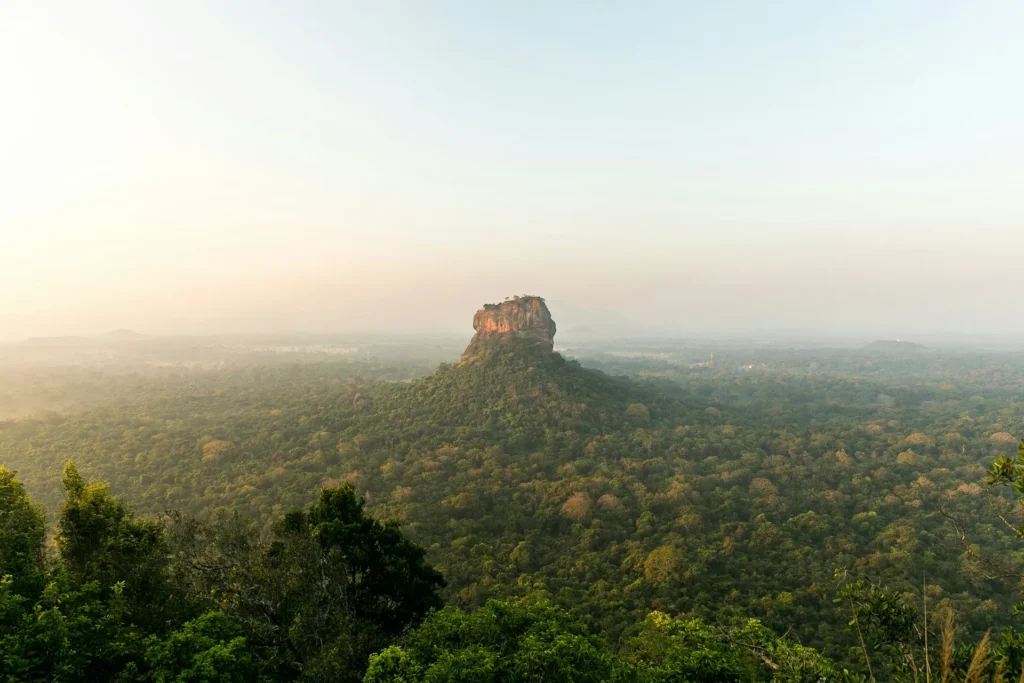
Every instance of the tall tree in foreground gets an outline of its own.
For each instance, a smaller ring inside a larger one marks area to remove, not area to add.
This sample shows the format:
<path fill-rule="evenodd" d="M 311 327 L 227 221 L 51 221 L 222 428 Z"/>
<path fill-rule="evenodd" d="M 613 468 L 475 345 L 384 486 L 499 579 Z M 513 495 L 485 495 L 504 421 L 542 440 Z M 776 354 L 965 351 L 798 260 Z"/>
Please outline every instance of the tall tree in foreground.
<path fill-rule="evenodd" d="M 395 524 L 383 524 L 365 515 L 362 501 L 349 485 L 321 490 L 318 502 L 306 510 L 291 512 L 274 526 L 268 539 L 236 522 L 217 529 L 179 520 L 172 528 L 176 575 L 184 578 L 194 599 L 209 609 L 220 610 L 237 621 L 247 639 L 278 680 L 325 681 L 360 681 L 369 657 L 421 622 L 428 612 L 443 606 L 438 593 L 444 578 L 424 561 L 425 551 L 406 539 Z"/>
<path fill-rule="evenodd" d="M 114 498 L 102 482 L 85 482 L 72 462 L 65 466 L 62 482 L 66 494 L 57 529 L 56 541 L 61 565 L 73 585 L 96 584 L 105 596 L 116 588 L 131 622 L 150 630 L 165 627 L 169 622 L 174 599 L 168 573 L 168 553 L 163 526 L 157 521 L 138 518 L 127 504 Z"/>
<path fill-rule="evenodd" d="M 84 480 L 70 462 L 62 477 L 67 499 L 59 515 L 54 566 L 46 569 L 43 550 L 44 521 L 11 473 L 0 467 L 0 682 L 41 681 L 64 683 L 115 681 L 122 683 L 258 683 L 262 681 L 360 681 L 371 653 L 389 645 L 441 604 L 437 591 L 443 584 L 442 576 L 424 561 L 424 551 L 404 538 L 395 525 L 379 523 L 363 514 L 363 504 L 350 487 L 322 490 L 317 505 L 285 515 L 265 538 L 240 521 L 210 528 L 177 515 L 158 521 L 137 517 L 129 506 L 111 496 L 104 484 Z"/>
<path fill-rule="evenodd" d="M 141 534 L 142 543 L 133 533 L 134 519 L 125 506 L 109 498 L 102 486 L 85 483 L 71 464 L 64 477 L 68 499 L 61 513 L 57 563 L 48 572 L 42 564 L 43 517 L 33 510 L 18 482 L 6 471 L 0 473 L 0 495 L 4 525 L 0 542 L 5 575 L 0 584 L 0 681 L 40 680 L 66 682 L 112 680 L 133 681 L 144 651 L 144 637 L 161 623 L 162 606 L 168 599 L 164 585 L 145 581 L 145 565 L 165 566 L 166 558 L 151 541 L 162 537 L 158 530 Z M 145 562 L 130 561 L 139 555 L 147 558 Z M 146 603 L 154 606 L 147 614 Z"/>
<path fill-rule="evenodd" d="M 26 596 L 39 589 L 43 578 L 45 525 L 43 513 L 31 503 L 22 485 L 7 468 L 0 466 L 0 578 L 10 576 L 10 589 L 21 595 Z"/>

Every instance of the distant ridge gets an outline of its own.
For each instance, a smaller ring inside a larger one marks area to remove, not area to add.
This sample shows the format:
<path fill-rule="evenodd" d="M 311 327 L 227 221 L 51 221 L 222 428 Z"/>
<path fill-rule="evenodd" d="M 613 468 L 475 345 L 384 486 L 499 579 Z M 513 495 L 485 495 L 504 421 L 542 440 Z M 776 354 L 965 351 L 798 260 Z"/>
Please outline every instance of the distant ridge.
<path fill-rule="evenodd" d="M 137 340 L 147 338 L 147 335 L 128 329 L 116 329 L 100 335 L 100 338 L 109 340 L 120 341 L 124 341 Z"/>
<path fill-rule="evenodd" d="M 917 352 L 927 350 L 928 347 L 918 343 L 899 340 L 877 340 L 864 347 L 868 350 L 891 352 Z"/>

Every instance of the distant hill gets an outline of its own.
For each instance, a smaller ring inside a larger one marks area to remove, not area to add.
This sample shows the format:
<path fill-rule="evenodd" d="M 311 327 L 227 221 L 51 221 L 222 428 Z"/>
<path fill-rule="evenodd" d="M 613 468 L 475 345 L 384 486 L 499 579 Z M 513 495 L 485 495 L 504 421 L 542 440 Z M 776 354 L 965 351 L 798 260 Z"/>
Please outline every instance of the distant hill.
<path fill-rule="evenodd" d="M 103 339 L 117 341 L 127 341 L 138 340 L 147 338 L 147 335 L 142 334 L 129 329 L 115 329 L 99 336 Z"/>
<path fill-rule="evenodd" d="M 928 347 L 917 343 L 899 340 L 877 340 L 864 347 L 868 350 L 890 352 L 917 352 L 927 350 Z"/>

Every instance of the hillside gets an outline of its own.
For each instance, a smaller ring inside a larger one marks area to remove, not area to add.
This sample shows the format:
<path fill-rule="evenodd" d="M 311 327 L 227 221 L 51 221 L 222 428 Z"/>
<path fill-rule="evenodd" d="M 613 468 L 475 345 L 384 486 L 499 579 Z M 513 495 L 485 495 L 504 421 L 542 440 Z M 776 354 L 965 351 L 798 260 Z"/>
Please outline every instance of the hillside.
<path fill-rule="evenodd" d="M 917 343 L 899 340 L 877 340 L 864 347 L 870 351 L 874 351 L 890 353 L 913 353 L 927 350 L 926 346 Z"/>

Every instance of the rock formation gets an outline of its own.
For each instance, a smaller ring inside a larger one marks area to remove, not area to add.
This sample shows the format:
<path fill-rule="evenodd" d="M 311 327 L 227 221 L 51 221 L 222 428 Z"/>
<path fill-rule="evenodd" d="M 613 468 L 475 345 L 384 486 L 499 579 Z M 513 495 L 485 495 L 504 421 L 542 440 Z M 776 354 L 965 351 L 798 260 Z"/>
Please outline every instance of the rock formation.
<path fill-rule="evenodd" d="M 493 340 L 505 337 L 518 337 L 530 339 L 542 344 L 549 350 L 553 350 L 553 338 L 557 329 L 543 298 L 536 296 L 517 296 L 498 304 L 488 304 L 474 314 L 473 325 L 475 333 L 469 345 L 463 354 L 463 358 L 473 355 L 485 344 Z"/>

